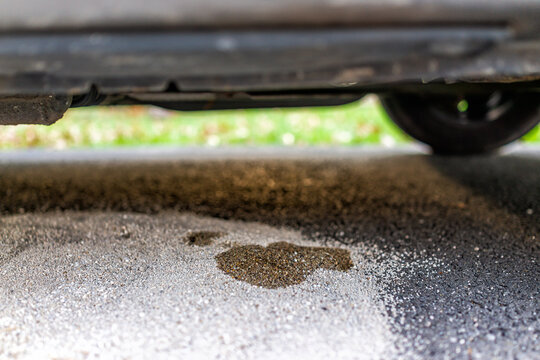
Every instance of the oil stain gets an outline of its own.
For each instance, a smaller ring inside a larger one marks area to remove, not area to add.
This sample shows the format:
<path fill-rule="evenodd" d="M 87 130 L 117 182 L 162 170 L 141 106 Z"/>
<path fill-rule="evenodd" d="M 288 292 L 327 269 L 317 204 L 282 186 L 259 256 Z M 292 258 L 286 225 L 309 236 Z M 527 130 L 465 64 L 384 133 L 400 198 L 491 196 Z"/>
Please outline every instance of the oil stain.
<path fill-rule="evenodd" d="M 312 273 L 319 268 L 331 270 L 346 271 L 353 266 L 349 250 L 325 247 L 312 247 L 300 246 L 285 242 L 276 242 L 265 247 L 257 245 L 236 246 L 215 256 L 219 268 L 228 275 L 236 279 L 254 285 L 272 289 L 281 287 L 285 287 L 301 283 Z"/>
<path fill-rule="evenodd" d="M 194 246 L 208 246 L 212 244 L 215 239 L 222 237 L 227 234 L 222 232 L 206 231 L 198 231 L 196 232 L 191 232 L 187 234 L 184 238 L 184 242 L 189 245 Z"/>

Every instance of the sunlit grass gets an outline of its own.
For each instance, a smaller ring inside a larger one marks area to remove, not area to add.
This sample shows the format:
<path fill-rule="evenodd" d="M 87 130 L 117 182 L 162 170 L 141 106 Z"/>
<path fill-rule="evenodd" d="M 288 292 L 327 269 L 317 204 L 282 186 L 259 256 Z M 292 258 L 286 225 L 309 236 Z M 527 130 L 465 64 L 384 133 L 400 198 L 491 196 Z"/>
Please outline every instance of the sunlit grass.
<path fill-rule="evenodd" d="M 540 142 L 540 126 L 537 126 L 534 128 L 521 139 L 525 142 Z"/>
<path fill-rule="evenodd" d="M 51 126 L 22 125 L 0 127 L 0 148 L 6 149 L 34 147 L 67 148 L 155 145 L 205 145 L 209 146 L 230 145 L 339 145 L 378 144 L 390 146 L 410 141 L 389 119 L 374 97 L 368 97 L 363 101 L 339 107 L 250 110 L 211 111 L 201 112 L 175 112 L 153 107 L 136 106 L 124 107 L 94 107 L 69 110 L 63 119 Z M 538 127 L 525 137 L 526 141 L 540 141 L 540 133 Z"/>

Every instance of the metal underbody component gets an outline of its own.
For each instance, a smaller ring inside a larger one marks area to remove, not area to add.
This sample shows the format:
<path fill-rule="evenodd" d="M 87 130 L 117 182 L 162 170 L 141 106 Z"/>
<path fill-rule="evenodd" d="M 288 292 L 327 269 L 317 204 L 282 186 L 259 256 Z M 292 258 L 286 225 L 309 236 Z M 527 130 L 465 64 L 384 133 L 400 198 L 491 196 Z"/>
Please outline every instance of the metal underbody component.
<path fill-rule="evenodd" d="M 533 0 L 340 0 L 233 0 L 222 2 L 211 0 L 157 0 L 151 3 L 143 0 L 95 1 L 91 3 L 82 0 L 41 2 L 33 0 L 0 3 L 0 94 L 51 94 L 82 95 L 96 89 L 99 94 L 176 91 L 181 92 L 232 92 L 322 90 L 360 90 L 383 84 L 481 82 L 519 82 L 540 80 L 540 2 Z"/>
<path fill-rule="evenodd" d="M 65 96 L 42 95 L 40 96 L 9 96 L 0 98 L 0 125 L 35 124 L 49 125 L 60 119 L 71 104 L 71 97 Z"/>
<path fill-rule="evenodd" d="M 340 0 L 233 0 L 222 2 L 211 0 L 158 0 L 151 2 L 141 0 L 95 1 L 91 3 L 82 0 L 41 2 L 33 0 L 0 3 L 0 94 L 5 112 L 0 123 L 45 122 L 35 109 L 35 104 L 50 95 L 72 99 L 71 106 L 139 104 L 151 104 L 178 110 L 203 110 L 258 107 L 336 105 L 354 101 L 368 92 L 382 93 L 392 91 L 430 92 L 463 90 L 467 94 L 488 89 L 537 92 L 540 88 L 540 2 L 533 0 Z M 34 111 L 28 120 L 9 112 L 16 104 L 11 99 L 28 103 L 25 107 Z"/>
<path fill-rule="evenodd" d="M 433 27 L 413 28 L 267 30 L 203 31 L 166 31 L 150 32 L 21 34 L 0 36 L 0 94 L 59 93 L 72 95 L 88 93 L 93 86 L 102 94 L 113 94 L 130 92 L 163 92 L 169 89 L 184 92 L 221 92 L 290 91 L 323 89 L 330 90 L 357 89 L 381 84 L 412 83 L 452 83 L 464 81 L 500 82 L 529 81 L 540 79 L 540 40 L 517 40 L 510 29 L 496 26 L 482 27 Z"/>

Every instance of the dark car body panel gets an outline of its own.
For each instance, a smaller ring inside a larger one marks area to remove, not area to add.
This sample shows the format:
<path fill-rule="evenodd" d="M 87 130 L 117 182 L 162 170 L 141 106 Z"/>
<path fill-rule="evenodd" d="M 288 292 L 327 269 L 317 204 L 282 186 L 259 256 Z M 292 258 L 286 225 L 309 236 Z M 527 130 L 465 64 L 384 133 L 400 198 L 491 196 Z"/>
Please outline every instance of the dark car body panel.
<path fill-rule="evenodd" d="M 190 110 L 285 105 L 340 104 L 357 99 L 367 92 L 380 92 L 388 88 L 433 89 L 440 85 L 464 85 L 474 89 L 474 84 L 527 87 L 527 91 L 538 91 L 540 78 L 540 1 L 532 0 L 232 0 L 225 1 L 205 0 L 141 0 L 49 1 L 22 0 L 15 2 L 0 2 L 0 96 L 72 96 L 72 105 L 152 103 L 172 108 Z"/>

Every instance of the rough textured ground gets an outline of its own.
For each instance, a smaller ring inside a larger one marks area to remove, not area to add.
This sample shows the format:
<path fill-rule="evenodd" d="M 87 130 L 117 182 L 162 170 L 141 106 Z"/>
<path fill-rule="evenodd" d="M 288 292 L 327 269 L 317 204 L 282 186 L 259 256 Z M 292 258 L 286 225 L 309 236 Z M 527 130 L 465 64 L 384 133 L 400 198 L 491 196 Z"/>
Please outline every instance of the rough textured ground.
<path fill-rule="evenodd" d="M 524 150 L 501 156 L 464 159 L 431 157 L 409 152 L 397 153 L 309 150 L 285 154 L 280 151 L 232 151 L 139 151 L 88 153 L 7 153 L 0 156 L 0 279 L 0 356 L 96 357 L 165 357 L 169 356 L 269 358 L 295 356 L 307 358 L 388 358 L 539 359 L 540 350 L 540 151 Z M 297 285 L 268 289 L 234 279 L 218 268 L 215 257 L 237 246 L 266 245 L 281 241 L 304 246 L 326 246 L 350 251 L 353 267 L 346 271 L 318 269 Z M 197 246 L 185 240 L 197 232 L 213 232 L 217 235 Z"/>

